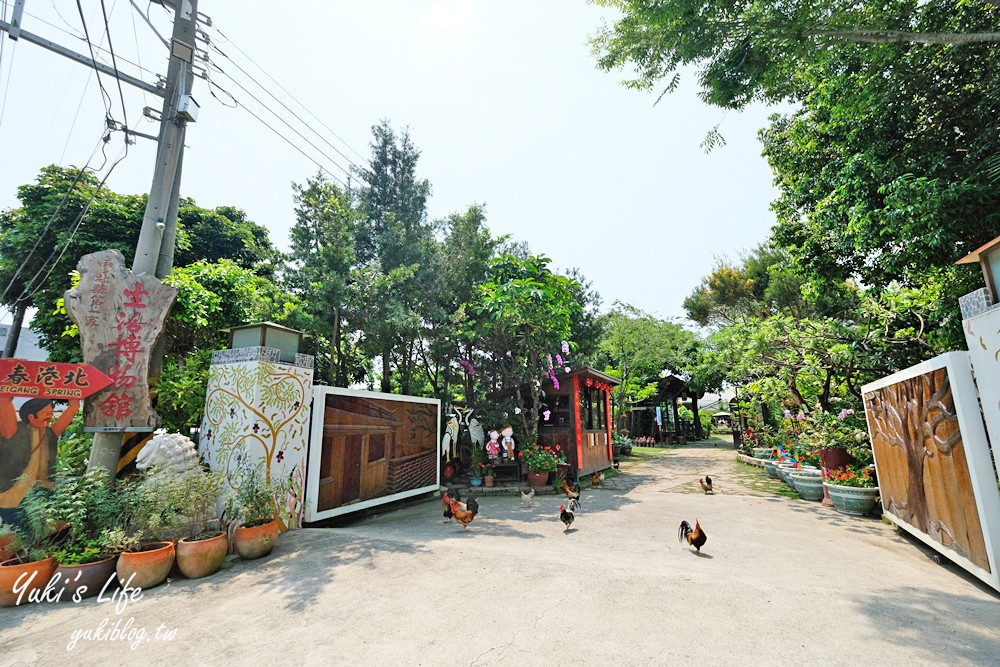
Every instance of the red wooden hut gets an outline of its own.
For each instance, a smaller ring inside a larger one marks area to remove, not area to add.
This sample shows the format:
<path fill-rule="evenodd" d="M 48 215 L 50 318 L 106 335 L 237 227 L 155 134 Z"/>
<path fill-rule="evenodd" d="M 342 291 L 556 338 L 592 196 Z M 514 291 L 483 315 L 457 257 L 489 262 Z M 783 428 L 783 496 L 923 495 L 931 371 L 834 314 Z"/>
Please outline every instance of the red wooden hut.
<path fill-rule="evenodd" d="M 566 454 L 569 463 L 577 478 L 611 467 L 613 462 L 612 449 L 611 390 L 620 383 L 618 379 L 589 367 L 584 367 L 558 376 L 560 388 L 546 387 L 540 414 L 549 411 L 549 419 L 539 418 L 539 441 L 553 447 L 558 444 Z"/>

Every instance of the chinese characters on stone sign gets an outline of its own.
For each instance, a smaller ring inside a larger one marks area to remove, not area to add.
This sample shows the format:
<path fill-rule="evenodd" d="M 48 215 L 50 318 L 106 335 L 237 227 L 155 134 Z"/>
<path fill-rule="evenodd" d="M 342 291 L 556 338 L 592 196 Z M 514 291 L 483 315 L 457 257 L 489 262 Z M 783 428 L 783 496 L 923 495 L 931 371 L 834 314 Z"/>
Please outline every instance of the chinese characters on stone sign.
<path fill-rule="evenodd" d="M 111 250 L 83 256 L 78 265 L 82 280 L 77 288 L 66 293 L 66 310 L 79 327 L 84 358 L 111 378 L 111 385 L 88 400 L 84 408 L 85 429 L 95 431 L 147 431 L 155 428 L 160 421 L 151 406 L 148 382 L 149 357 L 158 337 L 162 334 L 164 320 L 176 297 L 176 290 L 147 275 L 136 276 L 126 269 L 122 253 Z"/>

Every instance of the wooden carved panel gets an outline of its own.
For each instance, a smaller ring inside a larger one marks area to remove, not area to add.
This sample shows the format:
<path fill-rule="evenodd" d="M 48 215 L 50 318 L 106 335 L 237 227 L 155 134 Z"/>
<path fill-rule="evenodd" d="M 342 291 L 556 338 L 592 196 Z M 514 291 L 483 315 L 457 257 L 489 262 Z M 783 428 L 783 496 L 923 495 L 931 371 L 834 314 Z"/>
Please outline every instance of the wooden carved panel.
<path fill-rule="evenodd" d="M 976 498 L 947 368 L 940 368 L 865 393 L 864 398 L 878 474 L 883 506 L 888 513 L 900 519 L 938 543 L 987 571 L 990 567 L 985 538 L 976 504 Z"/>

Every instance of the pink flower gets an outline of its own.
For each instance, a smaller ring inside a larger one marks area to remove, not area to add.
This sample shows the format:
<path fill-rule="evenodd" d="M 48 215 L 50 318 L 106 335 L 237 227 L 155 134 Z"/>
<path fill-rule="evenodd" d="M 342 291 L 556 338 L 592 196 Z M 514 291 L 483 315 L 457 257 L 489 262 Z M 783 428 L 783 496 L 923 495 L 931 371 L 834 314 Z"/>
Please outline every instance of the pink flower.
<path fill-rule="evenodd" d="M 551 413 L 551 411 L 550 410 L 546 410 L 542 413 L 543 415 L 543 419 L 544 421 L 548 421 L 550 417 Z"/>
<path fill-rule="evenodd" d="M 559 354 L 555 354 L 556 365 L 562 366 L 563 364 L 562 356 Z"/>
<path fill-rule="evenodd" d="M 563 340 L 561 343 L 561 348 L 563 353 L 565 354 L 569 354 L 570 350 L 569 345 L 567 341 Z"/>
<path fill-rule="evenodd" d="M 799 421 L 803 421 L 805 418 L 804 412 L 800 411 L 796 416 L 796 420 Z"/>
<path fill-rule="evenodd" d="M 787 409 L 785 410 L 784 411 L 784 416 L 786 419 L 790 419 L 793 417 L 792 416 L 789 410 Z"/>
<path fill-rule="evenodd" d="M 554 387 L 557 391 L 558 390 L 560 385 L 558 379 L 554 378 L 553 377 L 553 381 Z"/>

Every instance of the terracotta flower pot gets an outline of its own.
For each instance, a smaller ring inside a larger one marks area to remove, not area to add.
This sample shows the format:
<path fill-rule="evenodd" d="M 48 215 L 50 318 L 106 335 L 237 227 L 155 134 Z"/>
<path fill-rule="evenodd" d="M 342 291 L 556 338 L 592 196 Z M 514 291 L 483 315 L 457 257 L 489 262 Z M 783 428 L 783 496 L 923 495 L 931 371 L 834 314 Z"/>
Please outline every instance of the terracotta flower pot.
<path fill-rule="evenodd" d="M 547 486 L 549 473 L 548 471 L 529 471 L 527 475 L 530 485 L 535 488 L 539 488 Z"/>
<path fill-rule="evenodd" d="M 262 557 L 270 553 L 275 546 L 279 533 L 279 526 L 276 519 L 262 524 L 248 527 L 241 524 L 234 530 L 233 539 L 234 548 L 242 559 L 254 559 Z"/>
<path fill-rule="evenodd" d="M 173 542 L 155 542 L 144 546 L 142 550 L 134 552 L 123 552 L 119 557 L 116 567 L 119 582 L 123 585 L 128 582 L 130 587 L 145 589 L 159 585 L 166 579 L 175 560 L 175 548 Z"/>
<path fill-rule="evenodd" d="M 0 564 L 0 607 L 9 607 L 28 603 L 31 591 L 41 591 L 51 579 L 56 569 L 56 561 L 52 558 L 47 558 L 42 560 L 25 563 L 15 560 L 9 560 Z M 23 592 L 15 593 L 14 588 L 16 584 L 20 592 L 23 586 Z M 29 583 L 24 583 L 30 579 Z"/>
<path fill-rule="evenodd" d="M 77 565 L 67 565 L 59 564 L 55 571 L 59 578 L 57 583 L 61 586 L 65 586 L 59 600 L 65 602 L 72 602 L 97 595 L 116 574 L 117 555 L 113 555 L 99 561 Z M 117 588 L 117 584 L 112 584 L 107 588 L 112 589 Z"/>
<path fill-rule="evenodd" d="M 492 487 L 494 486 L 495 478 L 493 475 L 488 475 L 484 476 L 484 485 L 487 487 Z"/>
<path fill-rule="evenodd" d="M 194 541 L 184 538 L 177 542 L 177 564 L 182 574 L 189 578 L 199 578 L 213 574 L 221 568 L 229 549 L 228 539 L 225 531 L 221 531 L 216 535 L 207 539 Z"/>

